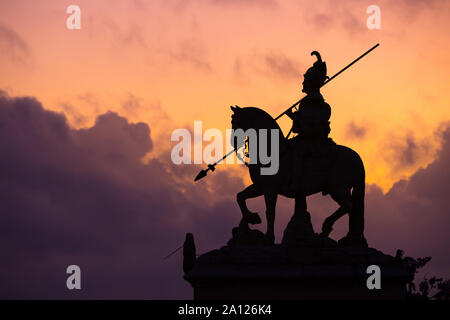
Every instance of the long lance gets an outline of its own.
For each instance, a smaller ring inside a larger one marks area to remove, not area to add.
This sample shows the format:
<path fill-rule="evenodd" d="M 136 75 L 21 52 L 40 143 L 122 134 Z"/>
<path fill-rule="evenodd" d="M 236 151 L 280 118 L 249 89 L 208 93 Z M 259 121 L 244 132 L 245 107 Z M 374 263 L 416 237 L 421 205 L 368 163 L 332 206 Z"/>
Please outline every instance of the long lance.
<path fill-rule="evenodd" d="M 209 164 L 207 169 L 205 169 L 201 170 L 197 176 L 195 177 L 194 181 L 198 181 L 206 176 L 208 171 L 213 171 L 215 170 L 215 166 L 221 162 L 226 158 L 237 150 L 237 148 L 235 148 L 229 152 L 220 159 L 214 163 L 213 164 Z M 365 56 L 379 46 L 379 43 L 378 43 L 372 47 L 360 56 L 354 60 L 349 64 L 334 75 L 323 83 L 321 87 L 325 86 L 327 84 L 347 69 Z M 287 113 L 293 108 L 295 107 L 302 102 L 302 101 L 307 96 L 305 96 L 291 106 L 278 116 L 274 119 L 277 120 Z M 292 128 L 290 132 L 289 130 L 288 136 L 288 138 L 290 134 L 292 130 Z"/>

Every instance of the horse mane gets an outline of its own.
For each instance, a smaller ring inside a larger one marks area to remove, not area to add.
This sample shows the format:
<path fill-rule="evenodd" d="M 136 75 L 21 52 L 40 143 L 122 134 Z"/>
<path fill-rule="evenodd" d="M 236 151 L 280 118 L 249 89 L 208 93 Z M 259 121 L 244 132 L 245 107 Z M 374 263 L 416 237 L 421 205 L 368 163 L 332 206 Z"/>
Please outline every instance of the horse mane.
<path fill-rule="evenodd" d="M 245 107 L 241 109 L 241 114 L 245 115 L 251 122 L 250 128 L 259 129 L 278 129 L 280 133 L 280 136 L 284 138 L 284 135 L 280 127 L 275 119 L 269 114 L 265 111 L 259 108 L 253 107 Z"/>

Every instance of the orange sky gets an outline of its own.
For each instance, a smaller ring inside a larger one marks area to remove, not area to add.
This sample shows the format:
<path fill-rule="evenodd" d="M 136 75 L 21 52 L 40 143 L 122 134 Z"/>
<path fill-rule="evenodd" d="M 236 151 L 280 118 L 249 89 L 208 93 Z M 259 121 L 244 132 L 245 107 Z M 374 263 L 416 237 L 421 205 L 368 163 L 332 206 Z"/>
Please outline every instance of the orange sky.
<path fill-rule="evenodd" d="M 450 2 L 437 0 L 353 1 L 198 0 L 160 1 L 78 0 L 0 1 L 0 89 L 12 95 L 28 95 L 37 97 L 46 108 L 65 112 L 72 127 L 91 126 L 97 115 L 112 110 L 134 121 L 145 121 L 151 126 L 157 154 L 171 146 L 170 134 L 176 127 L 192 127 L 194 120 L 203 120 L 203 127 L 224 129 L 230 126 L 230 105 L 259 106 L 275 116 L 302 96 L 299 87 L 304 72 L 314 61 L 309 52 L 317 49 L 327 63 L 330 76 L 376 43 L 381 46 L 323 89 L 323 95 L 332 108 L 332 137 L 337 142 L 351 147 L 361 154 L 366 166 L 368 183 L 376 183 L 386 190 L 398 179 L 405 178 L 432 160 L 439 143 L 437 132 L 441 123 L 450 120 L 448 86 L 450 63 L 449 58 Z M 368 30 L 366 26 L 366 7 L 375 3 L 381 7 L 381 30 Z M 64 12 L 71 3 L 81 7 L 81 30 L 68 30 L 65 25 L 68 15 Z M 359 137 L 348 132 L 352 128 L 367 128 Z M 285 118 L 281 123 L 285 130 L 289 130 L 289 122 Z"/>

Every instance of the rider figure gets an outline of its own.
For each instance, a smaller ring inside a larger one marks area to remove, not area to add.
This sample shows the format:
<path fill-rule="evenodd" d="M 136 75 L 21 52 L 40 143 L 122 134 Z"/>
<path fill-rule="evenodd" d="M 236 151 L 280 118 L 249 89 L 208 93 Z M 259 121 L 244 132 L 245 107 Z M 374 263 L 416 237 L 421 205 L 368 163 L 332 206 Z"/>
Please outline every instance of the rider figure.
<path fill-rule="evenodd" d="M 321 87 L 327 78 L 327 72 L 326 63 L 322 61 L 320 54 L 316 50 L 310 54 L 314 55 L 318 58 L 314 65 L 305 72 L 302 91 L 308 95 L 300 102 L 298 111 L 294 112 L 291 109 L 287 114 L 293 121 L 292 131 L 299 134 L 291 140 L 294 145 L 295 153 L 295 165 L 292 166 L 293 170 L 290 186 L 293 190 L 298 190 L 300 179 L 300 175 L 302 168 L 303 158 L 307 155 L 317 155 L 327 153 L 329 145 L 334 145 L 334 142 L 327 136 L 330 132 L 330 123 L 331 109 L 328 103 L 325 102 L 320 92 Z"/>

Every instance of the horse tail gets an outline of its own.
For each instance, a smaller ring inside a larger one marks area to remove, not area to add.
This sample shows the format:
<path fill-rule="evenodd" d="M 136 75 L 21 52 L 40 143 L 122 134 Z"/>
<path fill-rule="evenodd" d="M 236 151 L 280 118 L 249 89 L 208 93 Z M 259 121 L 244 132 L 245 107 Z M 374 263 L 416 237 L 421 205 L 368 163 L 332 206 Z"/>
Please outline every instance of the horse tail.
<path fill-rule="evenodd" d="M 351 194 L 352 208 L 349 215 L 350 223 L 350 228 L 349 232 L 350 234 L 359 236 L 363 234 L 364 228 L 364 209 L 365 187 L 365 173 L 364 166 L 362 160 L 358 157 L 359 163 L 358 167 L 357 174 L 354 181 L 352 193 Z"/>

